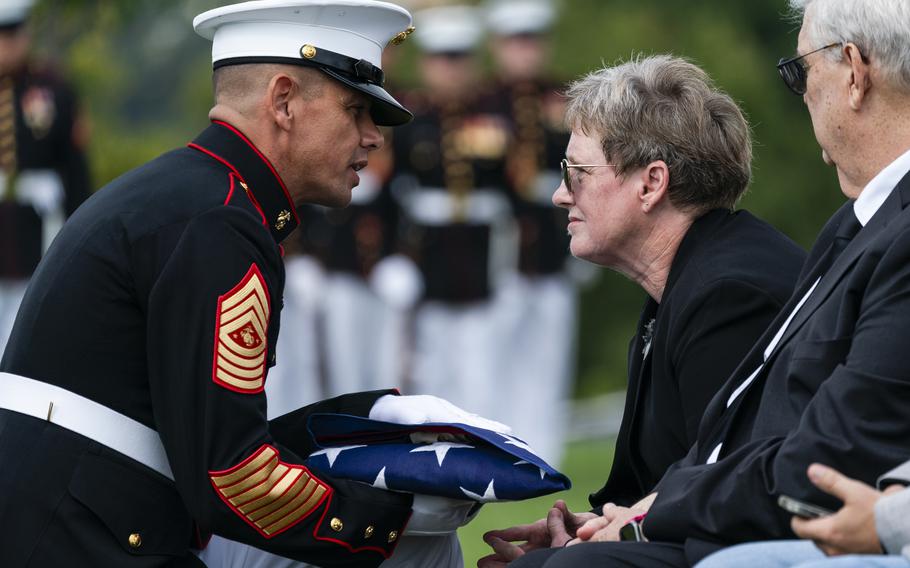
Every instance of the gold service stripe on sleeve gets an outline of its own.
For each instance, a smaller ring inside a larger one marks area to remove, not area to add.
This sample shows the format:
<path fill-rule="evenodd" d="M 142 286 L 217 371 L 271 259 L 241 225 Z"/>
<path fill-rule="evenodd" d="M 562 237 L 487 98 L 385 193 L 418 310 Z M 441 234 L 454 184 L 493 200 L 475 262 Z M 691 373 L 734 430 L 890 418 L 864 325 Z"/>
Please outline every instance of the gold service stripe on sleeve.
<path fill-rule="evenodd" d="M 326 487 L 319 485 L 310 497 L 298 508 L 285 517 L 268 526 L 262 528 L 263 532 L 270 536 L 278 533 L 304 518 L 316 507 L 320 500 L 327 490 Z"/>
<path fill-rule="evenodd" d="M 244 463 L 239 464 L 236 468 L 222 472 L 210 472 L 211 479 L 222 498 L 231 505 L 233 510 L 268 538 L 288 528 L 308 515 L 315 509 L 328 490 L 327 486 L 311 475 L 306 468 L 281 462 L 276 450 L 266 444 Z"/>
<path fill-rule="evenodd" d="M 280 501 L 285 494 L 293 487 L 298 487 L 294 484 L 303 474 L 302 470 L 289 468 L 282 466 L 285 470 L 283 475 L 274 481 L 270 479 L 268 484 L 257 498 L 247 501 L 242 505 L 238 505 L 238 509 L 249 516 L 252 520 L 266 515 L 269 508 L 275 503 Z"/>
<path fill-rule="evenodd" d="M 265 445 L 244 464 L 223 472 L 210 472 L 211 478 L 215 484 L 219 489 L 224 487 L 233 485 L 239 481 L 244 479 L 252 475 L 268 464 L 270 472 L 277 464 L 277 451 L 272 447 Z M 275 465 L 271 464 L 273 460 Z"/>
<path fill-rule="evenodd" d="M 229 487 L 224 488 L 222 492 L 229 500 L 233 505 L 238 506 L 256 498 L 265 493 L 287 472 L 288 468 L 280 464 L 277 457 L 268 466 L 250 476 L 250 477 Z"/>

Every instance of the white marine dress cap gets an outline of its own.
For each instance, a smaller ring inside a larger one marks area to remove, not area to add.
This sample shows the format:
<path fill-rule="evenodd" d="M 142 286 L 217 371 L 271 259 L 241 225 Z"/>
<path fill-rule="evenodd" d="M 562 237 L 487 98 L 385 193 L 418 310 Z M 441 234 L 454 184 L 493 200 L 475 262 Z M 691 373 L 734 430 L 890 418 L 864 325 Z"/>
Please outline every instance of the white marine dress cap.
<path fill-rule="evenodd" d="M 6 28 L 15 27 L 24 23 L 27 19 L 35 0 L 0 0 L 0 28 Z"/>
<path fill-rule="evenodd" d="M 255 0 L 213 9 L 196 16 L 193 21 L 194 30 L 204 38 L 213 40 L 212 61 L 215 69 L 223 66 L 248 63 L 273 63 L 294 64 L 317 68 L 339 81 L 372 97 L 371 115 L 377 125 L 396 126 L 410 121 L 413 115 L 383 88 L 384 75 L 381 69 L 382 51 L 389 42 L 400 43 L 412 32 L 410 12 L 392 3 L 369 0 Z"/>
<path fill-rule="evenodd" d="M 542 34 L 548 31 L 555 18 L 555 9 L 551 0 L 491 0 L 487 5 L 487 23 L 491 32 L 499 36 L 511 36 L 527 34 Z"/>
<path fill-rule="evenodd" d="M 474 51 L 478 46 L 483 34 L 483 27 L 482 16 L 478 9 L 470 6 L 460 5 L 427 8 L 416 12 L 414 18 L 416 23 L 415 40 L 418 46 L 423 52 L 431 54 L 450 53 L 468 53 Z"/>

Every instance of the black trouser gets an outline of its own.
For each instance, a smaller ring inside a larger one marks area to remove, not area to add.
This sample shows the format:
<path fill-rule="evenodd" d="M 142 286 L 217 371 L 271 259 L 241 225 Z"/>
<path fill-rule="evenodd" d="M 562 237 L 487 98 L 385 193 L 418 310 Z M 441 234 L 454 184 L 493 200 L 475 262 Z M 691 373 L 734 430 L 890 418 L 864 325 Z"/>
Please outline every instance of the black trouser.
<path fill-rule="evenodd" d="M 625 542 L 596 542 L 594 543 L 584 543 L 564 548 L 544 549 L 529 553 L 509 564 L 510 568 L 594 568 L 617 567 L 635 567 L 686 568 L 690 566 L 682 545 L 669 543 Z"/>

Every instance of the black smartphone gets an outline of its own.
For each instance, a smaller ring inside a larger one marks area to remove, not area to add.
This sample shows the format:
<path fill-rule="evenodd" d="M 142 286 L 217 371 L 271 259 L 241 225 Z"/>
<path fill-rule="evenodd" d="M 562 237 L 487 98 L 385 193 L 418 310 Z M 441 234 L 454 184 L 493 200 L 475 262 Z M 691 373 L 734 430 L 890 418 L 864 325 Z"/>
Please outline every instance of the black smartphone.
<path fill-rule="evenodd" d="M 789 512 L 797 516 L 808 519 L 812 519 L 833 514 L 833 511 L 828 510 L 818 506 L 806 503 L 800 501 L 785 495 L 780 495 L 777 502 L 780 507 Z"/>
<path fill-rule="evenodd" d="M 621 528 L 619 532 L 620 540 L 623 541 L 628 541 L 641 542 L 645 540 L 641 529 L 640 521 L 632 520 Z"/>

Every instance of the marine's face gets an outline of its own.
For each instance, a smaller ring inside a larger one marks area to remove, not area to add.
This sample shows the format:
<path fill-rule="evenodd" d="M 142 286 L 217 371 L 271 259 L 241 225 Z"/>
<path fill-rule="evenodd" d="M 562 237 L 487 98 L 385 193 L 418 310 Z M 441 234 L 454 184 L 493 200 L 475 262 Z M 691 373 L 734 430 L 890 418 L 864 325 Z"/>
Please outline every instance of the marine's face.
<path fill-rule="evenodd" d="M 308 100 L 301 95 L 294 99 L 294 106 L 300 119 L 295 125 L 294 146 L 291 150 L 294 171 L 290 175 L 299 181 L 295 184 L 301 188 L 301 196 L 295 201 L 313 203 L 334 207 L 343 207 L 350 203 L 352 189 L 359 184 L 360 178 L 357 172 L 367 166 L 369 152 L 382 146 L 384 138 L 370 116 L 371 99 L 367 95 L 350 88 L 335 80 L 327 80 L 321 96 Z"/>
<path fill-rule="evenodd" d="M 27 56 L 29 43 L 29 37 L 23 26 L 10 29 L 0 31 L 0 74 L 8 73 L 16 69 L 23 64 Z"/>
<path fill-rule="evenodd" d="M 514 36 L 495 38 L 492 44 L 492 53 L 497 65 L 497 70 L 511 80 L 528 80 L 539 76 L 545 67 L 548 50 L 547 41 L 540 35 L 519 35 Z"/>
<path fill-rule="evenodd" d="M 475 81 L 476 62 L 472 53 L 460 53 L 437 54 L 429 54 L 422 57 L 419 64 L 421 79 L 430 92 L 437 94 L 456 94 L 476 88 Z"/>

